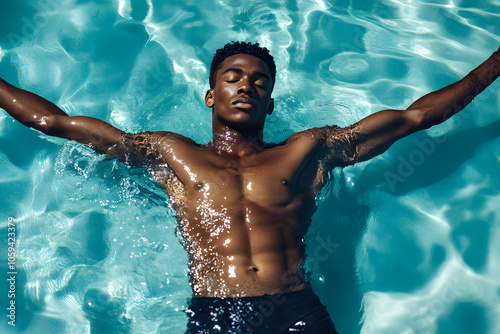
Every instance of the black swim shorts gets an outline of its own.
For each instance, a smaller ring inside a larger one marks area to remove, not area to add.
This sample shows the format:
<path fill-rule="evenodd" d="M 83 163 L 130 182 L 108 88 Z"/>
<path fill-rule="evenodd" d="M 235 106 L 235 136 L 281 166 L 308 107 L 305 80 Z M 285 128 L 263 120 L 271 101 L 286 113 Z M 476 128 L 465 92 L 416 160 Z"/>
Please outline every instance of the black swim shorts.
<path fill-rule="evenodd" d="M 214 333 L 235 334 L 245 333 L 254 334 L 280 334 L 284 333 L 319 334 L 338 334 L 326 309 L 314 292 L 309 288 L 294 292 L 253 297 L 229 298 L 194 297 L 189 300 L 189 306 L 186 312 L 189 317 L 186 334 L 210 334 Z"/>

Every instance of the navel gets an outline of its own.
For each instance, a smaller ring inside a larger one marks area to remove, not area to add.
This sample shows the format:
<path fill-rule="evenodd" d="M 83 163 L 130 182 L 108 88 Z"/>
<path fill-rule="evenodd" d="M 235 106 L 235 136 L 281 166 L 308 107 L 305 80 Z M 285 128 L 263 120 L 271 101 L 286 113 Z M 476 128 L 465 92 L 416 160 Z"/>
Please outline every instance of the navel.
<path fill-rule="evenodd" d="M 204 184 L 202 181 L 198 181 L 194 186 L 195 191 L 196 190 L 199 190 L 203 188 Z"/>
<path fill-rule="evenodd" d="M 252 266 L 248 269 L 253 272 L 258 272 L 259 270 L 257 267 L 253 266 Z"/>
<path fill-rule="evenodd" d="M 282 178 L 280 181 L 281 184 L 285 186 L 286 186 L 290 183 L 289 182 L 286 178 Z"/>

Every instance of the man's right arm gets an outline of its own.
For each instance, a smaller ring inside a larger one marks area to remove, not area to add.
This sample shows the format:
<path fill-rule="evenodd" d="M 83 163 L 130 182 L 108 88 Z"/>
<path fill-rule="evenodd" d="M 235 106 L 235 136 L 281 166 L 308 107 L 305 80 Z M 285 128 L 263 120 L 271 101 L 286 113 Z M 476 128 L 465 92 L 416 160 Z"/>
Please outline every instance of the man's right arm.
<path fill-rule="evenodd" d="M 54 104 L 35 94 L 15 87 L 0 79 L 0 107 L 2 108 L 13 117 L 26 126 L 31 127 L 48 135 L 65 138 L 89 145 L 101 153 L 108 154 L 112 156 L 119 154 L 123 132 L 109 124 L 96 118 L 81 116 L 70 117 L 63 111 Z"/>
<path fill-rule="evenodd" d="M 500 76 L 500 48 L 491 56 L 462 79 L 454 83 L 420 98 L 412 104 L 405 110 L 383 110 L 370 115 L 348 127 L 340 129 L 335 127 L 325 127 L 325 136 L 329 154 L 338 157 L 335 166 L 344 166 L 369 159 L 384 152 L 396 141 L 417 131 L 423 130 L 443 122 L 466 107 L 473 99 Z M 342 151 L 344 156 L 339 155 Z"/>

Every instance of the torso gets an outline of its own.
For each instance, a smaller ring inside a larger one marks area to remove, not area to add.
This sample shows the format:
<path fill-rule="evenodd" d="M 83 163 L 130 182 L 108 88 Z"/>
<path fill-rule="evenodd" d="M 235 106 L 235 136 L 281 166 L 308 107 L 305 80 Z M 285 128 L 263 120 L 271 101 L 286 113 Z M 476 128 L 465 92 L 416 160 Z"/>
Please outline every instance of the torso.
<path fill-rule="evenodd" d="M 179 224 L 184 246 L 188 252 L 190 260 L 190 277 L 194 296 L 222 297 L 227 296 L 252 296 L 294 291 L 306 287 L 300 265 L 304 254 L 303 237 L 309 225 L 311 216 L 315 208 L 315 194 L 321 187 L 325 176 L 318 159 L 319 143 L 308 132 L 291 137 L 285 144 L 241 157 L 215 151 L 207 146 L 199 145 L 181 136 L 170 134 L 155 147 L 168 167 L 162 168 L 160 163 L 155 167 L 157 180 L 166 190 L 178 214 Z"/>

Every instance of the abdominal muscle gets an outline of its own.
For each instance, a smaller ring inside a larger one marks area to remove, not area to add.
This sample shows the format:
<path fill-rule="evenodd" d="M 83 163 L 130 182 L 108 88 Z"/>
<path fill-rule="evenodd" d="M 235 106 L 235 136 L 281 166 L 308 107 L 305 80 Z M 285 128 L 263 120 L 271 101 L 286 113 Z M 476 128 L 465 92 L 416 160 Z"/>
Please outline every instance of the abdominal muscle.
<path fill-rule="evenodd" d="M 189 213 L 179 222 L 184 245 L 189 254 L 190 279 L 194 297 L 239 297 L 281 293 L 299 290 L 305 287 L 304 276 L 300 267 L 304 251 L 302 241 L 294 236 L 299 220 L 280 215 L 278 210 L 271 214 L 268 210 L 247 203 L 232 210 L 223 209 L 208 216 L 204 213 L 200 214 L 199 210 Z"/>

